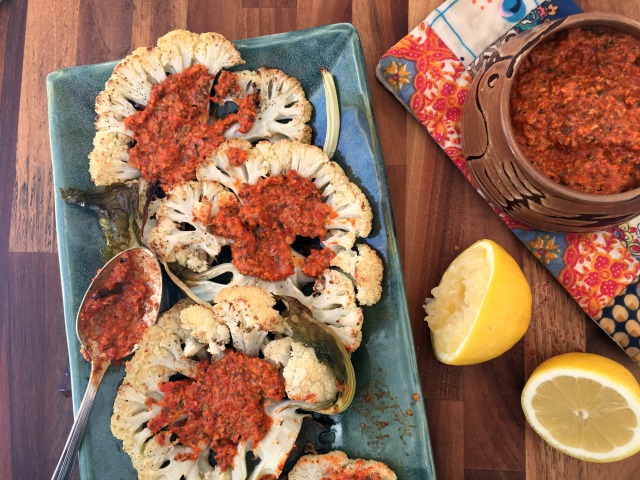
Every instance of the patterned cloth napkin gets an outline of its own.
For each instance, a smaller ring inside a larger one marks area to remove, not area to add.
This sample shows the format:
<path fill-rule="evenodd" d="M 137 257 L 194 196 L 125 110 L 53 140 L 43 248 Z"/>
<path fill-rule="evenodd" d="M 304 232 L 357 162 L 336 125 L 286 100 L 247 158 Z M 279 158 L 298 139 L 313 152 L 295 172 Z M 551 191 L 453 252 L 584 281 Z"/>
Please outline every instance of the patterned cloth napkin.
<path fill-rule="evenodd" d="M 520 33 L 542 23 L 582 11 L 570 0 L 449 0 L 435 10 L 413 30 L 383 55 L 377 67 L 376 76 L 416 118 L 474 186 L 462 153 L 459 124 L 463 105 L 474 75 L 481 70 L 493 51 Z M 625 224 L 603 231 L 586 234 L 565 234 L 533 230 L 520 224 L 494 207 L 498 215 L 541 263 L 546 266 L 591 318 L 636 362 L 640 362 L 640 284 L 640 216 Z"/>

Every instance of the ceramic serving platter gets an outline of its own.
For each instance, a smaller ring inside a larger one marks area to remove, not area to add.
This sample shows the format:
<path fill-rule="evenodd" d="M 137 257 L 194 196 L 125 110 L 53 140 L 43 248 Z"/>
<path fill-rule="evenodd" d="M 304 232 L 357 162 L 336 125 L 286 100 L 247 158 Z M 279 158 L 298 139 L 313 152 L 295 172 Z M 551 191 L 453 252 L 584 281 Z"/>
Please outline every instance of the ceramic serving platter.
<path fill-rule="evenodd" d="M 345 413 L 320 422 L 309 422 L 303 429 L 304 436 L 321 452 L 340 449 L 352 457 L 374 458 L 386 462 L 403 479 L 427 480 L 435 478 L 428 428 L 419 381 L 397 243 L 392 216 L 386 173 L 375 126 L 361 47 L 356 30 L 350 24 L 337 24 L 307 30 L 237 41 L 236 45 L 247 63 L 241 68 L 254 69 L 263 66 L 277 67 L 298 78 L 314 107 L 312 122 L 315 145 L 324 143 L 326 120 L 324 90 L 319 68 L 327 67 L 334 75 L 340 101 L 341 127 L 339 144 L 334 158 L 367 195 L 374 214 L 373 230 L 367 241 L 383 258 L 385 270 L 382 300 L 374 306 L 364 308 L 363 343 L 353 356 L 358 389 L 353 404 Z M 51 73 L 47 79 L 50 131 L 56 198 L 56 220 L 74 407 L 77 412 L 91 370 L 80 354 L 75 331 L 75 319 L 78 307 L 91 278 L 101 265 L 100 254 L 104 241 L 94 213 L 62 201 L 57 190 L 64 187 L 87 188 L 91 186 L 87 156 L 92 147 L 95 97 L 103 88 L 115 65 L 111 63 L 70 68 Z M 80 452 L 80 470 L 82 479 L 133 479 L 135 473 L 128 456 L 109 429 L 115 395 L 124 375 L 124 367 L 110 369 L 98 394 Z"/>

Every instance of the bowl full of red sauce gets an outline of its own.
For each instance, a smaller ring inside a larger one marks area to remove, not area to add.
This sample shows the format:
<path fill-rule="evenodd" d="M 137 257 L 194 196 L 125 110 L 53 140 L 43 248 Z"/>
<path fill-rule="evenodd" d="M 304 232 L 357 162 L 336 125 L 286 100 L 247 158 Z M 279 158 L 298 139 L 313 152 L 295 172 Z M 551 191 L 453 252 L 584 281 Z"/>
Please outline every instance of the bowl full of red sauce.
<path fill-rule="evenodd" d="M 498 49 L 473 81 L 463 112 L 461 129 L 463 149 L 469 169 L 480 190 L 495 205 L 523 225 L 543 230 L 584 232 L 595 231 L 621 224 L 640 214 L 640 23 L 618 15 L 601 13 L 586 13 L 543 24 L 514 38 Z"/>

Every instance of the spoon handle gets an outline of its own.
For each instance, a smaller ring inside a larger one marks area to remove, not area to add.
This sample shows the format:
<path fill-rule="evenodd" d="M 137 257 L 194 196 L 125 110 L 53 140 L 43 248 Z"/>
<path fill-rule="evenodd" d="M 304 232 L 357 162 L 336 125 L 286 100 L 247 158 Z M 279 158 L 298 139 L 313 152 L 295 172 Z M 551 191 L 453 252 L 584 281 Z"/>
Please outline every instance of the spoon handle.
<path fill-rule="evenodd" d="M 64 480 L 69 478 L 90 414 L 98 389 L 105 373 L 111 362 L 108 360 L 104 361 L 92 362 L 91 372 L 88 385 L 79 410 L 55 470 L 52 476 L 52 480 Z"/>

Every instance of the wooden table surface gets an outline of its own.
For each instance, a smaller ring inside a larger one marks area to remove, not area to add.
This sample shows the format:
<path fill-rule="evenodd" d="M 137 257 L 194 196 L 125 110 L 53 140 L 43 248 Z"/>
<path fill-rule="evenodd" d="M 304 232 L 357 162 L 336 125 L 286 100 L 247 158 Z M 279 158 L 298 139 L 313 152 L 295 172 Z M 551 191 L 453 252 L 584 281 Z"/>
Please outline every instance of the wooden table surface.
<path fill-rule="evenodd" d="M 561 352 L 581 350 L 605 355 L 626 365 L 640 379 L 640 369 L 584 314 L 573 300 L 507 229 L 415 120 L 374 78 L 374 68 L 380 56 L 438 5 L 441 0 L 168 0 L 0 0 L 0 158 L 2 162 L 0 227 L 0 479 L 46 479 L 52 473 L 72 422 L 72 407 L 67 385 L 68 364 L 56 246 L 45 84 L 46 74 L 59 68 L 120 59 L 137 46 L 154 44 L 157 37 L 174 28 L 219 32 L 232 40 L 340 22 L 352 22 L 359 31 L 366 59 L 374 109 L 387 168 L 401 252 L 414 337 L 438 478 L 442 479 L 636 479 L 640 468 L 640 455 L 612 464 L 593 464 L 577 461 L 551 449 L 526 425 L 520 405 L 520 392 L 529 373 L 543 360 Z M 533 320 L 524 340 L 502 357 L 481 365 L 459 368 L 438 364 L 432 353 L 422 306 L 425 297 L 458 252 L 480 238 L 491 238 L 506 248 L 520 263 L 534 291 Z M 585 10 L 609 10 L 640 20 L 640 1 L 578 0 Z"/>

